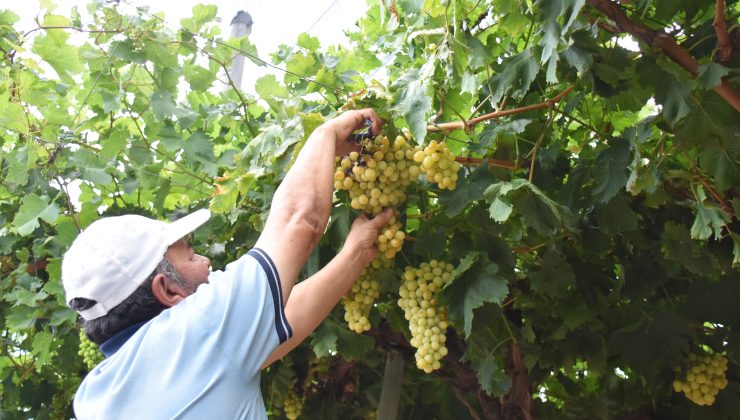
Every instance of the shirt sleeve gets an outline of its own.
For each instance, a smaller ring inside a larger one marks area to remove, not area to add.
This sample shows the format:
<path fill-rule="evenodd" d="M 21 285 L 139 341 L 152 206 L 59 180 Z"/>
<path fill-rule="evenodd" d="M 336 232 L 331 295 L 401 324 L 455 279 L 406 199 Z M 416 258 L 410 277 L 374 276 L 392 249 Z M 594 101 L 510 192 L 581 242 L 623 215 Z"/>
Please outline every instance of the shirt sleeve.
<path fill-rule="evenodd" d="M 235 262 L 229 264 L 223 272 L 218 271 L 211 274 L 208 284 L 202 285 L 191 298 L 195 298 L 193 303 L 203 311 L 210 331 L 208 333 L 214 344 L 235 367 L 248 375 L 258 374 L 263 363 L 276 348 L 292 336 L 292 331 L 284 312 L 281 282 L 273 260 L 262 250 L 255 247 Z"/>

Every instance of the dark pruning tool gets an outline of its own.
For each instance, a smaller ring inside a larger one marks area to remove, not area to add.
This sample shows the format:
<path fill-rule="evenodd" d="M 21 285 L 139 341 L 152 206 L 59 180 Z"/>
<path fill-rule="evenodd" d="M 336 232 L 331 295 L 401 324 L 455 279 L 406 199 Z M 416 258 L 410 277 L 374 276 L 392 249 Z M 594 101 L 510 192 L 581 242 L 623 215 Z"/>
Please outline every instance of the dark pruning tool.
<path fill-rule="evenodd" d="M 369 139 L 374 137 L 372 133 L 372 127 L 373 121 L 369 118 L 364 120 L 364 124 L 367 128 L 366 130 L 358 133 L 351 133 L 347 141 L 354 144 L 359 144 L 365 139 Z"/>

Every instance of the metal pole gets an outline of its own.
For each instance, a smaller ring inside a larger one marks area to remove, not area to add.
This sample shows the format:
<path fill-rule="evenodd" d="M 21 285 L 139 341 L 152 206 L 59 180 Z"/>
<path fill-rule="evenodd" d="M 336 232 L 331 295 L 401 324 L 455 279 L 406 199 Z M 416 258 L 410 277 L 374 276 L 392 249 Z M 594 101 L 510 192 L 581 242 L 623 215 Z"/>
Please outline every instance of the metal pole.
<path fill-rule="evenodd" d="M 251 15 L 247 12 L 243 11 L 239 11 L 232 20 L 230 24 L 231 31 L 230 36 L 232 38 L 244 37 L 250 35 L 253 22 Z M 244 70 L 244 56 L 238 53 L 233 59 L 229 74 L 236 87 L 241 88 Z"/>
<path fill-rule="evenodd" d="M 377 416 L 377 420 L 395 420 L 397 416 L 404 370 L 405 361 L 401 353 L 391 349 L 387 356 L 382 388 L 378 407 Z"/>

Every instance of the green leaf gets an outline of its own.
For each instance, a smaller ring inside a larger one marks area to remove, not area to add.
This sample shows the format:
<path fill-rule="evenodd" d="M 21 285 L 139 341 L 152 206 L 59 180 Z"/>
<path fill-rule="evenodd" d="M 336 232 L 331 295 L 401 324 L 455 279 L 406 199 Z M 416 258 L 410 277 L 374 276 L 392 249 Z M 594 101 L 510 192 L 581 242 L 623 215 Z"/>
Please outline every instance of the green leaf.
<path fill-rule="evenodd" d="M 425 80 L 422 80 L 418 70 L 412 69 L 394 82 L 392 86 L 395 90 L 393 97 L 392 110 L 396 112 L 406 120 L 412 135 L 417 143 L 422 144 L 426 136 L 428 116 L 431 110 L 432 102 L 430 95 L 429 88 Z"/>
<path fill-rule="evenodd" d="M 171 93 L 166 91 L 157 91 L 151 96 L 150 103 L 155 114 L 156 115 L 163 118 L 170 118 L 178 113 L 177 105 L 173 99 Z"/>
<path fill-rule="evenodd" d="M 302 33 L 298 36 L 297 45 L 306 49 L 310 51 L 317 51 L 320 47 L 320 43 L 318 38 L 311 36 L 307 33 Z"/>
<path fill-rule="evenodd" d="M 691 239 L 689 230 L 682 226 L 669 221 L 665 226 L 662 249 L 664 255 L 666 259 L 677 262 L 690 271 L 696 274 L 703 275 L 710 275 L 717 272 L 720 268 L 719 263 L 714 255 Z"/>
<path fill-rule="evenodd" d="M 35 333 L 32 345 L 32 351 L 36 359 L 36 367 L 38 369 L 50 363 L 53 355 L 53 335 L 45 330 Z"/>
<path fill-rule="evenodd" d="M 467 176 L 459 178 L 455 191 L 443 190 L 440 194 L 439 199 L 441 207 L 445 209 L 445 214 L 450 217 L 456 216 L 469 205 L 483 198 L 483 194 L 485 190 L 495 179 L 492 174 L 486 161 L 484 161 Z"/>
<path fill-rule="evenodd" d="M 440 226 L 434 226 L 430 224 L 423 224 L 417 236 L 417 239 L 414 243 L 413 248 L 415 253 L 426 256 L 430 258 L 442 258 L 445 254 L 447 242 L 447 233 L 445 228 Z"/>
<path fill-rule="evenodd" d="M 616 139 L 610 143 L 608 148 L 599 153 L 594 163 L 592 173 L 596 179 L 597 185 L 593 192 L 593 196 L 601 203 L 606 203 L 612 199 L 621 189 L 625 187 L 629 176 L 626 169 L 629 165 L 630 151 L 629 142 L 620 139 Z"/>
<path fill-rule="evenodd" d="M 521 97 L 528 91 L 531 84 L 539 72 L 539 66 L 537 62 L 531 55 L 530 48 L 523 52 L 503 62 L 503 69 L 492 78 L 495 88 L 494 94 L 491 100 L 495 103 L 500 102 L 501 98 L 510 91 L 512 96 L 517 97 Z"/>
<path fill-rule="evenodd" d="M 474 263 L 478 261 L 482 254 L 477 251 L 471 251 L 466 254 L 461 260 L 457 267 L 456 266 L 452 273 L 451 273 L 453 280 L 459 279 L 461 275 L 466 272 L 472 267 Z"/>
<path fill-rule="evenodd" d="M 500 397 L 507 393 L 511 387 L 512 383 L 511 377 L 507 373 L 503 365 L 502 358 L 496 355 L 487 355 L 483 357 L 477 358 L 471 361 L 471 365 L 476 372 L 477 377 L 482 390 L 491 396 Z"/>
<path fill-rule="evenodd" d="M 212 177 L 216 175 L 216 167 L 213 162 L 214 160 L 214 152 L 210 137 L 198 129 L 184 142 L 183 146 L 184 154 L 188 161 L 195 163 L 199 163 L 202 170 L 208 175 Z"/>
<path fill-rule="evenodd" d="M 599 228 L 608 234 L 613 235 L 619 234 L 623 232 L 629 232 L 637 230 L 638 226 L 638 215 L 630 207 L 628 202 L 623 194 L 614 197 L 605 205 L 599 208 L 596 219 L 598 223 Z"/>
<path fill-rule="evenodd" d="M 669 73 L 665 73 L 656 91 L 656 102 L 663 104 L 663 115 L 668 123 L 673 126 L 677 123 L 691 111 L 691 108 L 687 101 L 690 91 L 683 82 L 677 79 Z"/>
<path fill-rule="evenodd" d="M 562 258 L 562 256 L 554 252 L 549 252 L 543 259 L 538 271 L 534 272 L 530 277 L 530 285 L 533 291 L 552 297 L 560 297 L 566 295 L 569 289 L 575 286 L 576 277 L 570 264 Z"/>
<path fill-rule="evenodd" d="M 715 137 L 701 141 L 699 160 L 699 166 L 713 177 L 716 188 L 722 193 L 735 186 L 740 185 L 740 154 L 740 142 L 733 139 L 728 141 L 722 142 Z"/>
<path fill-rule="evenodd" d="M 306 77 L 310 77 L 315 75 L 319 69 L 320 65 L 316 60 L 313 54 L 308 55 L 302 54 L 294 54 L 286 63 L 286 70 L 292 73 L 285 74 L 284 79 L 286 83 L 298 83 L 302 80 L 296 75 L 300 75 Z"/>
<path fill-rule="evenodd" d="M 487 125 L 481 133 L 478 140 L 478 144 L 471 147 L 473 151 L 486 154 L 488 148 L 496 145 L 498 140 L 502 136 L 514 136 L 523 133 L 526 128 L 533 120 L 528 119 L 518 119 L 508 121 L 491 123 Z"/>
<path fill-rule="evenodd" d="M 513 205 L 502 198 L 503 197 L 498 196 L 491 202 L 489 209 L 490 217 L 494 220 L 500 223 L 506 222 L 512 213 L 513 209 Z"/>
<path fill-rule="evenodd" d="M 80 55 L 77 48 L 55 38 L 51 35 L 40 35 L 35 38 L 32 50 L 37 54 L 52 67 L 63 82 L 70 84 L 76 84 L 72 76 L 82 72 L 83 67 L 78 58 Z"/>
<path fill-rule="evenodd" d="M 730 236 L 733 242 L 733 258 L 732 262 L 733 268 L 740 268 L 740 234 L 731 233 Z"/>
<path fill-rule="evenodd" d="M 102 147 L 99 153 L 100 158 L 104 160 L 111 160 L 116 156 L 125 151 L 128 141 L 128 133 L 123 130 L 115 130 L 100 140 Z"/>
<path fill-rule="evenodd" d="M 627 366 L 644 375 L 651 377 L 657 374 L 660 368 L 664 366 L 679 366 L 683 361 L 685 354 L 689 353 L 694 335 L 693 328 L 682 318 L 671 312 L 663 311 L 642 320 L 637 324 L 624 327 L 614 332 L 608 340 L 608 347 L 611 354 L 619 354 Z"/>
<path fill-rule="evenodd" d="M 41 196 L 31 193 L 22 198 L 22 203 L 20 208 L 16 214 L 12 224 L 20 235 L 25 236 L 31 234 L 35 229 L 39 227 L 39 219 L 46 221 L 47 223 L 54 224 L 59 214 L 59 207 L 46 196 Z"/>
<path fill-rule="evenodd" d="M 336 330 L 330 327 L 329 323 L 322 323 L 311 336 L 311 346 L 317 358 L 328 357 L 336 353 L 336 345 L 338 337 Z"/>
<path fill-rule="evenodd" d="M 0 24 L 10 26 L 14 23 L 20 20 L 20 17 L 15 13 L 9 10 L 0 10 Z"/>
<path fill-rule="evenodd" d="M 208 69 L 188 62 L 184 63 L 184 76 L 189 85 L 192 90 L 201 91 L 209 89 L 213 84 L 216 79 L 216 74 Z"/>
<path fill-rule="evenodd" d="M 213 21 L 216 17 L 218 8 L 214 5 L 196 4 L 192 10 L 192 18 L 185 18 L 180 20 L 180 25 L 184 28 L 192 32 L 198 33 L 205 23 Z"/>
<path fill-rule="evenodd" d="M 2 95 L 0 95 L 0 125 L 4 126 L 2 127 L 3 131 L 5 127 L 20 133 L 27 133 L 29 129 L 27 116 L 23 106 L 17 103 L 8 101 L 3 99 Z"/>
<path fill-rule="evenodd" d="M 698 67 L 698 74 L 696 80 L 701 88 L 707 90 L 713 89 L 721 83 L 723 77 L 729 74 L 730 70 L 726 67 L 716 63 L 710 63 L 706 64 L 700 64 Z"/>
<path fill-rule="evenodd" d="M 720 240 L 723 234 L 723 228 L 730 223 L 730 218 L 722 209 L 704 206 L 703 204 L 697 202 L 696 206 L 697 212 L 691 230 L 691 239 L 706 240 L 714 233 L 715 240 Z"/>
<path fill-rule="evenodd" d="M 639 151 L 639 149 L 635 149 L 635 155 L 633 160 L 629 167 L 630 173 L 625 187 L 628 192 L 634 196 L 638 195 L 642 192 L 653 193 L 658 188 L 659 182 L 657 172 L 654 166 L 644 163 Z"/>
<path fill-rule="evenodd" d="M 43 314 L 45 309 L 42 307 L 31 307 L 23 305 L 15 306 L 6 317 L 6 325 L 11 329 L 17 331 L 25 330 L 31 328 L 36 324 L 37 318 Z"/>
<path fill-rule="evenodd" d="M 470 73 L 466 71 L 463 73 L 461 85 L 461 93 L 467 93 L 475 95 L 478 90 L 478 83 L 475 75 Z"/>
<path fill-rule="evenodd" d="M 267 100 L 274 97 L 281 98 L 287 98 L 289 94 L 288 89 L 277 81 L 276 76 L 271 74 L 260 77 L 255 84 L 255 90 L 262 98 Z"/>
<path fill-rule="evenodd" d="M 506 279 L 499 274 L 497 265 L 481 254 L 473 269 L 468 270 L 458 279 L 446 285 L 441 294 L 442 299 L 447 302 L 450 318 L 458 323 L 462 320 L 464 335 L 467 339 L 470 334 L 474 315 L 473 311 L 487 302 L 501 304 L 508 293 L 508 285 Z M 470 257 L 466 256 L 463 262 L 464 264 Z"/>
<path fill-rule="evenodd" d="M 561 207 L 548 197 L 538 188 L 524 179 L 519 178 L 509 182 L 499 182 L 487 188 L 484 194 L 490 203 L 489 211 L 491 218 L 501 223 L 507 220 L 513 213 L 521 215 L 526 225 L 531 227 L 541 234 L 550 235 L 557 233 L 563 226 L 563 219 Z"/>

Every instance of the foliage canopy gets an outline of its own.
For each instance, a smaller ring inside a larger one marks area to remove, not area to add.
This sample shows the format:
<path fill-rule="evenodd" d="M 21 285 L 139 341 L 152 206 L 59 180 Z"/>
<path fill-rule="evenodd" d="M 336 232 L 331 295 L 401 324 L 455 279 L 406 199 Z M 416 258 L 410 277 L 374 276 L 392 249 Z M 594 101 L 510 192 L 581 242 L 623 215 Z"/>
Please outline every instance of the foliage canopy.
<path fill-rule="evenodd" d="M 417 144 L 443 140 L 465 164 L 456 191 L 441 191 L 427 183 L 412 187 L 405 207 L 407 240 L 393 270 L 383 273 L 381 296 L 371 315 L 373 330 L 361 335 L 346 330 L 339 307 L 300 349 L 262 375 L 267 408 L 277 416 L 289 394 L 305 399 L 303 418 L 365 417 L 377 409 L 386 352 L 394 351 L 411 358 L 406 321 L 396 301 L 402 267 L 437 258 L 455 264 L 457 277 L 442 293 L 453 323 L 448 333 L 449 354 L 435 374 L 424 374 L 411 364 L 405 369 L 399 415 L 403 418 L 508 418 L 522 412 L 542 418 L 737 418 L 740 411 L 740 313 L 735 298 L 740 295 L 740 147 L 737 99 L 740 2 L 700 0 L 612 2 L 608 0 L 513 1 L 432 0 L 372 1 L 346 47 L 324 46 L 306 33 L 274 54 L 271 61 L 288 72 L 259 78 L 254 97 L 235 88 L 225 71 L 237 50 L 248 53 L 256 65 L 263 65 L 249 39 L 222 39 L 213 6 L 195 6 L 193 17 L 174 24 L 147 10 L 96 0 L 89 4 L 89 22 L 78 13 L 61 17 L 49 1 L 36 29 L 21 33 L 14 12 L 0 9 L 0 337 L 0 406 L 7 418 L 71 416 L 69 402 L 87 368 L 77 354 L 79 343 L 75 313 L 66 308 L 60 281 L 60 258 L 78 232 L 99 217 L 129 212 L 168 219 L 207 205 L 218 215 L 193 238 L 217 268 L 245 253 L 258 237 L 274 191 L 310 131 L 339 110 L 372 105 L 385 117 L 390 136 L 407 127 Z M 723 353 L 729 361 L 728 384 L 711 407 L 699 407 L 671 389 L 675 374 L 691 354 Z M 305 268 L 304 279 L 339 251 L 353 214 L 339 194 L 326 237 Z M 517 109 L 496 118 L 475 119 L 483 114 Z M 81 190 L 77 202 L 69 194 L 74 186 Z"/>

